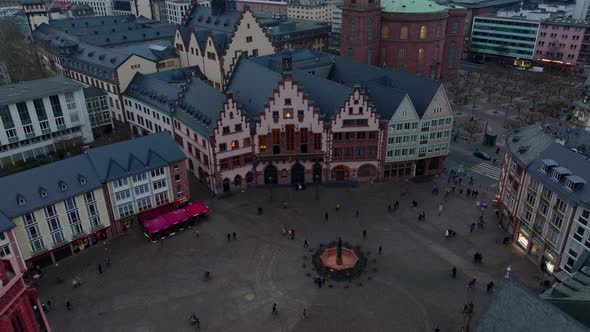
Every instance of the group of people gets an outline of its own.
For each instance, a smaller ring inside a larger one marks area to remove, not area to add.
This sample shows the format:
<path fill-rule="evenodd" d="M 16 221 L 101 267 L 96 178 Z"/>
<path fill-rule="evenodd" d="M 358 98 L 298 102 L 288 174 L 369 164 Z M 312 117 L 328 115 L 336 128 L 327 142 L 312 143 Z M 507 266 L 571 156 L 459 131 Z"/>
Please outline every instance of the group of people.
<path fill-rule="evenodd" d="M 292 240 L 296 239 L 295 238 L 295 228 L 288 230 L 286 225 L 284 225 L 282 230 L 282 234 L 283 236 L 287 236 Z M 306 242 L 307 244 L 307 241 L 305 241 L 304 246 Z"/>
<path fill-rule="evenodd" d="M 388 205 L 388 211 L 389 213 L 397 211 L 399 208 L 399 202 L 397 199 L 393 204 L 393 208 L 391 204 Z M 414 207 L 417 207 L 417 203 L 415 200 L 413 203 Z"/>
<path fill-rule="evenodd" d="M 478 263 L 480 264 L 482 263 L 482 259 L 483 257 L 481 253 L 480 252 L 476 252 L 474 255 L 474 263 Z"/>
<path fill-rule="evenodd" d="M 235 231 L 231 233 L 227 233 L 226 237 L 228 242 L 230 242 L 232 239 L 233 237 L 233 240 L 237 240 L 237 234 Z"/>
<path fill-rule="evenodd" d="M 445 231 L 445 237 L 448 239 L 454 239 L 456 235 L 456 232 L 452 229 L 450 228 Z"/>

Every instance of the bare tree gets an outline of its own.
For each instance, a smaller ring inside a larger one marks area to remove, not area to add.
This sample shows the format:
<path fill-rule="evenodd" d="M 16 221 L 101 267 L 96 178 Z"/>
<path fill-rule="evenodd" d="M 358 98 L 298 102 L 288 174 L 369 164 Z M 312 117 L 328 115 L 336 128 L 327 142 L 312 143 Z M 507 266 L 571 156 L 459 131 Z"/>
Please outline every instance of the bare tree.
<path fill-rule="evenodd" d="M 513 104 L 515 109 L 517 110 L 517 118 L 520 119 L 521 113 L 521 112 L 524 108 L 526 105 L 526 103 L 522 101 L 515 101 Z"/>
<path fill-rule="evenodd" d="M 482 132 L 482 127 L 478 121 L 474 121 L 466 119 L 458 123 L 457 128 L 462 131 L 468 134 L 469 136 L 469 141 L 472 141 L 474 135 L 479 133 Z"/>
<path fill-rule="evenodd" d="M 8 19 L 0 19 L 0 52 L 0 61 L 6 66 L 9 75 L 12 81 L 23 81 L 41 78 L 47 75 L 38 61 L 37 53 L 32 45 L 26 41 L 18 26 L 14 20 Z"/>

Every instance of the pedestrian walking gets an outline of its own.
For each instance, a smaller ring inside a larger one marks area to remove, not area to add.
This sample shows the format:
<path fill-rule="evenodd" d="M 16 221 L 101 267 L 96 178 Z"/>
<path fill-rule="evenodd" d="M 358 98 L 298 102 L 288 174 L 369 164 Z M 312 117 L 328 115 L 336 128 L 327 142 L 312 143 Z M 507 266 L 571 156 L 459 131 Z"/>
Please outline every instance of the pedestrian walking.
<path fill-rule="evenodd" d="M 325 220 L 327 223 L 328 219 L 328 212 L 325 212 Z"/>
<path fill-rule="evenodd" d="M 397 199 L 394 204 L 394 211 L 395 211 L 399 209 L 399 202 Z"/>
<path fill-rule="evenodd" d="M 306 240 L 304 240 L 304 246 L 303 244 L 304 248 L 308 248 L 309 246 L 308 245 L 308 241 Z"/>
<path fill-rule="evenodd" d="M 227 236 L 227 241 L 230 242 L 231 240 L 231 234 L 229 233 L 227 233 L 226 238 Z"/>
<path fill-rule="evenodd" d="M 472 233 L 474 231 L 475 227 L 475 223 L 472 223 L 470 226 L 470 233 Z"/>
<path fill-rule="evenodd" d="M 306 314 L 306 310 L 304 307 L 303 312 L 303 318 L 305 319 L 307 317 Z"/>
<path fill-rule="evenodd" d="M 456 277 L 457 270 L 455 265 L 454 267 L 453 265 L 452 272 L 452 278 L 455 279 Z"/>
<path fill-rule="evenodd" d="M 500 150 L 500 147 L 497 147 L 496 152 L 496 154 L 499 154 Z"/>
<path fill-rule="evenodd" d="M 365 228 L 362 232 L 363 236 L 363 239 L 366 239 L 367 232 Z"/>
<path fill-rule="evenodd" d="M 356 213 L 356 218 L 360 217 L 359 216 L 359 211 L 357 208 Z"/>
<path fill-rule="evenodd" d="M 105 263 L 106 267 L 109 267 L 111 262 L 110 263 L 110 258 L 108 257 L 105 258 Z"/>
<path fill-rule="evenodd" d="M 438 207 L 439 215 L 438 213 L 439 217 L 442 213 L 443 211 L 443 204 L 441 204 L 443 203 L 439 204 L 439 209 Z"/>
<path fill-rule="evenodd" d="M 70 301 L 66 301 L 66 307 L 68 311 L 72 309 L 72 305 L 71 305 Z"/>
<path fill-rule="evenodd" d="M 440 332 L 440 328 L 436 327 L 435 330 L 435 332 Z"/>
<path fill-rule="evenodd" d="M 382 253 L 382 248 L 381 244 L 378 248 L 378 255 L 380 256 Z"/>
<path fill-rule="evenodd" d="M 432 194 L 435 195 L 437 188 L 435 184 L 432 189 Z"/>
<path fill-rule="evenodd" d="M 456 235 L 456 232 L 453 230 L 451 230 L 451 238 L 454 239 Z"/>
<path fill-rule="evenodd" d="M 463 191 L 462 187 L 459 191 L 459 194 L 462 195 Z"/>
<path fill-rule="evenodd" d="M 102 266 L 99 262 L 98 267 L 99 274 L 102 274 Z"/>
<path fill-rule="evenodd" d="M 426 218 L 425 213 L 423 210 L 422 215 L 422 221 L 425 221 L 425 216 Z"/>
<path fill-rule="evenodd" d="M 469 188 L 467 188 L 466 192 L 466 196 L 469 197 L 471 196 L 471 189 Z"/>
<path fill-rule="evenodd" d="M 49 299 L 47 302 L 47 307 L 50 311 L 52 309 L 51 302 Z"/>
<path fill-rule="evenodd" d="M 494 282 L 492 281 L 491 281 L 487 284 L 486 288 L 486 292 L 489 293 L 491 292 L 494 286 Z"/>
<path fill-rule="evenodd" d="M 272 315 L 274 316 L 278 315 L 278 312 L 277 305 L 278 304 L 274 303 L 272 309 Z"/>
<path fill-rule="evenodd" d="M 294 240 L 295 238 L 295 229 L 292 229 L 291 232 L 291 240 Z"/>
<path fill-rule="evenodd" d="M 392 208 L 390 203 L 388 206 L 388 212 L 391 213 L 392 212 Z"/>
<path fill-rule="evenodd" d="M 233 232 L 232 233 L 233 240 L 236 240 L 237 239 L 237 235 L 235 231 Z"/>
<path fill-rule="evenodd" d="M 478 192 L 479 193 L 477 189 L 475 192 L 475 198 L 479 197 L 478 196 Z"/>

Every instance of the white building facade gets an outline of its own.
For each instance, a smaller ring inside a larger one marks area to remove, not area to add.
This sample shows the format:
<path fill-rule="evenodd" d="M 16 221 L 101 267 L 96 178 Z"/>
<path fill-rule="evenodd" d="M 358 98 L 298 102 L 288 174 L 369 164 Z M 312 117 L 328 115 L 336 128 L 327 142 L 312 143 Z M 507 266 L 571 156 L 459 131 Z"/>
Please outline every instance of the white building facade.
<path fill-rule="evenodd" d="M 167 20 L 168 23 L 176 24 L 180 24 L 188 9 L 191 3 L 190 1 L 171 0 L 165 2 L 166 6 Z"/>
<path fill-rule="evenodd" d="M 50 78 L 2 86 L 0 90 L 0 150 L 0 167 L 10 166 L 16 163 L 40 157 L 63 150 L 73 146 L 91 143 L 94 139 L 87 110 L 82 86 L 65 78 L 59 76 Z"/>

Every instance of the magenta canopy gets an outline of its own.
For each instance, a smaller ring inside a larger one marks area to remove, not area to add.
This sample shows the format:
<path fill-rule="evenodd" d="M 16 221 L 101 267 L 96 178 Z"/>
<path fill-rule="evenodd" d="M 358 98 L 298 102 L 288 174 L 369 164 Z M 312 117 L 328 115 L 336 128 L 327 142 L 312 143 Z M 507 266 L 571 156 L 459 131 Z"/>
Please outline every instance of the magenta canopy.
<path fill-rule="evenodd" d="M 143 222 L 146 231 L 150 237 L 154 234 L 161 231 L 171 227 L 175 225 L 186 221 L 193 217 L 200 215 L 209 211 L 209 208 L 201 202 L 195 202 L 191 203 L 183 208 L 172 211 Z"/>
<path fill-rule="evenodd" d="M 199 201 L 200 202 L 194 202 L 189 204 L 183 208 L 189 217 L 194 217 L 200 215 L 209 211 L 209 209 L 206 205 Z"/>

